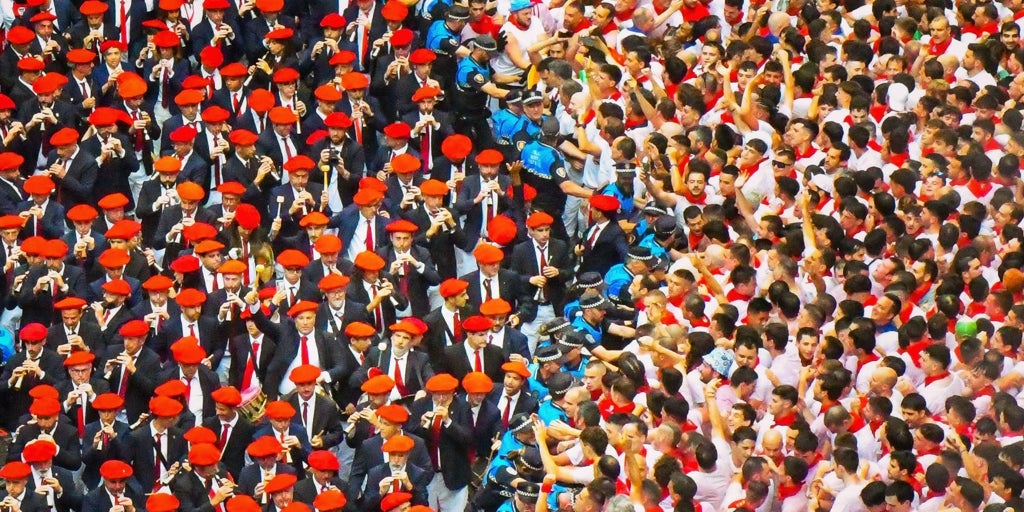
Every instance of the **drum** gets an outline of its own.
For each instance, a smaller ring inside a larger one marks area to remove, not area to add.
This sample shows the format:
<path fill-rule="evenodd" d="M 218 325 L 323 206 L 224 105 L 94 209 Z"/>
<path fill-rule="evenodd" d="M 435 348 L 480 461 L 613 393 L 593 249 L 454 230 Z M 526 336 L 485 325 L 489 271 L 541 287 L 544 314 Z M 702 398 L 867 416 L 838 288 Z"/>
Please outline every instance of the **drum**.
<path fill-rule="evenodd" d="M 260 387 L 253 387 L 242 392 L 242 401 L 237 411 L 244 417 L 252 423 L 256 423 L 261 420 L 265 413 L 265 409 L 268 401 L 267 397 Z"/>

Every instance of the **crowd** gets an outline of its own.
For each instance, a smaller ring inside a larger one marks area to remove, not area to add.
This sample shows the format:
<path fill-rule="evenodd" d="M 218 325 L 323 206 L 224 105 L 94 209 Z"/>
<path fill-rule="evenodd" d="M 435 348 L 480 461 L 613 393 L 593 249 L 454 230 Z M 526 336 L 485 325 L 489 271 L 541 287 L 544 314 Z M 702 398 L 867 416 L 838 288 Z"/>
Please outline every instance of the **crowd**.
<path fill-rule="evenodd" d="M 1024 113 L 1024 3 L 1018 0 L 614 0 L 29 0 L 0 2 L 0 353 L 0 425 L 7 434 L 0 446 L 0 512 L 658 512 L 1000 512 L 1024 509 Z"/>

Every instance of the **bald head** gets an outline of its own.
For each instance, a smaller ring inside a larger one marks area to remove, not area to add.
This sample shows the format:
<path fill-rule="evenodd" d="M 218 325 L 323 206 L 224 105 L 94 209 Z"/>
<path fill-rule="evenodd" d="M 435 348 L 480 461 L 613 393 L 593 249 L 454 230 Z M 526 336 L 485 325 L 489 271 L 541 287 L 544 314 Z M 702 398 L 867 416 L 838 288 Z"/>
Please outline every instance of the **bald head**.
<path fill-rule="evenodd" d="M 725 248 L 717 244 L 710 244 L 704 252 L 705 259 L 704 263 L 709 268 L 713 268 L 720 267 L 723 262 L 725 254 Z"/>
<path fill-rule="evenodd" d="M 878 366 L 871 375 L 870 380 L 870 390 L 877 394 L 881 393 L 887 395 L 893 389 L 896 384 L 898 377 L 894 369 L 888 367 Z"/>

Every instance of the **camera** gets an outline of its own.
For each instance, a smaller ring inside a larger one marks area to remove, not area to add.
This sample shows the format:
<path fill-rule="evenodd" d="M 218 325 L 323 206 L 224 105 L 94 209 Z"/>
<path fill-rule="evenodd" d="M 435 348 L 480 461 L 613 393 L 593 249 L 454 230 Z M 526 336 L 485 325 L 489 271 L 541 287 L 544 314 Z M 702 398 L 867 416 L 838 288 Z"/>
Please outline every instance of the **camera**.
<path fill-rule="evenodd" d="M 329 151 L 328 163 L 332 168 L 338 165 L 340 161 L 340 154 L 336 149 L 332 148 Z"/>

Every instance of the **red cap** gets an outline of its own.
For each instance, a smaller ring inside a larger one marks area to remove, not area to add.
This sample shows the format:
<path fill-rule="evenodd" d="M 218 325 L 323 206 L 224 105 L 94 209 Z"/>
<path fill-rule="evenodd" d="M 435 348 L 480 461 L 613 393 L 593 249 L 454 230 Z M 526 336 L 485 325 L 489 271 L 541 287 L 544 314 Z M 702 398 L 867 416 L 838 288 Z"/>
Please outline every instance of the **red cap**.
<path fill-rule="evenodd" d="M 388 375 L 377 375 L 372 377 L 371 377 L 361 385 L 361 391 L 370 395 L 380 395 L 390 393 L 396 384 Z"/>
<path fill-rule="evenodd" d="M 343 129 L 346 130 L 352 126 L 353 122 L 349 116 L 343 112 L 334 112 L 325 118 L 324 123 L 326 127 L 331 128 Z"/>
<path fill-rule="evenodd" d="M 470 372 L 462 379 L 462 385 L 466 392 L 472 394 L 483 394 L 490 393 L 494 386 L 493 380 L 484 373 L 480 372 Z"/>
<path fill-rule="evenodd" d="M 282 400 L 276 400 L 267 404 L 265 409 L 266 415 L 269 419 L 280 420 L 287 420 L 292 418 L 295 416 L 296 412 L 293 406 L 287 402 Z"/>
<path fill-rule="evenodd" d="M 247 76 L 248 74 L 246 67 L 242 64 L 237 62 L 232 62 L 219 69 L 220 73 L 223 78 L 242 78 Z"/>
<path fill-rule="evenodd" d="M 474 315 L 463 320 L 462 325 L 463 329 L 467 332 L 485 332 L 491 329 L 493 322 L 484 316 L 478 315 Z"/>
<path fill-rule="evenodd" d="M 146 322 L 140 319 L 135 319 L 127 322 L 122 325 L 119 330 L 119 334 L 123 337 L 144 337 L 148 335 L 150 327 Z"/>
<path fill-rule="evenodd" d="M 55 416 L 61 412 L 61 405 L 58 400 L 50 398 L 35 399 L 29 409 L 30 414 L 39 417 L 48 417 Z"/>
<path fill-rule="evenodd" d="M 423 65 L 433 63 L 436 59 L 436 53 L 430 49 L 420 48 L 412 52 L 409 57 L 409 62 L 414 65 Z"/>
<path fill-rule="evenodd" d="M 65 146 L 77 143 L 79 136 L 78 132 L 71 128 L 63 128 L 54 133 L 50 138 L 50 143 L 54 146 Z"/>
<path fill-rule="evenodd" d="M 343 493 L 336 489 L 329 489 L 320 493 L 314 498 L 313 505 L 316 510 L 323 512 L 343 509 L 346 505 L 347 501 Z"/>
<path fill-rule="evenodd" d="M 33 322 L 22 327 L 19 333 L 19 338 L 24 342 L 39 342 L 45 340 L 47 333 L 47 328 L 42 324 L 37 322 Z"/>
<path fill-rule="evenodd" d="M 236 129 L 229 132 L 228 140 L 233 144 L 237 146 L 250 146 L 255 145 L 258 140 L 259 136 L 249 130 L 243 129 Z"/>
<path fill-rule="evenodd" d="M 469 283 L 460 279 L 450 278 L 440 284 L 439 291 L 440 295 L 444 298 L 448 298 L 456 296 L 468 289 Z"/>
<path fill-rule="evenodd" d="M 224 386 L 211 393 L 211 397 L 215 402 L 232 407 L 236 407 L 241 404 L 242 399 L 239 391 L 233 386 Z"/>
<path fill-rule="evenodd" d="M 503 155 L 498 151 L 494 149 L 486 149 L 477 154 L 475 161 L 481 165 L 499 165 L 504 159 Z"/>
<path fill-rule="evenodd" d="M 279 441 L 275 437 L 267 435 L 257 439 L 248 445 L 247 452 L 250 456 L 256 458 L 274 456 L 280 454 L 283 448 Z"/>
<path fill-rule="evenodd" d="M 180 506 L 180 502 L 178 498 L 171 493 L 156 493 L 150 494 L 146 500 L 145 509 L 148 512 L 174 512 L 178 510 Z"/>
<path fill-rule="evenodd" d="M 358 254 L 355 259 L 354 264 L 357 268 L 366 271 L 380 271 L 386 264 L 385 260 L 375 253 L 370 251 L 365 251 Z"/>
<path fill-rule="evenodd" d="M 217 464 L 220 460 L 221 456 L 221 452 L 212 444 L 200 443 L 202 444 L 194 444 L 189 451 L 188 456 L 188 461 L 194 466 L 209 466 Z"/>
<path fill-rule="evenodd" d="M 487 237 L 490 241 L 503 246 L 507 245 L 513 241 L 517 234 L 517 227 L 514 221 L 506 215 L 502 214 L 491 219 L 488 223 L 486 229 L 487 233 Z"/>
<path fill-rule="evenodd" d="M 387 125 L 383 130 L 384 134 L 389 137 L 396 139 L 407 139 L 411 137 L 411 129 L 408 124 L 401 122 L 397 122 Z"/>
<path fill-rule="evenodd" d="M 286 84 L 296 82 L 300 77 L 299 73 L 295 69 L 288 67 L 284 68 L 281 68 L 274 72 L 272 79 L 274 84 Z"/>
<path fill-rule="evenodd" d="M 552 216 L 544 212 L 539 211 L 532 214 L 527 218 L 526 223 L 527 227 L 534 229 L 544 226 L 550 226 L 555 222 Z"/>
<path fill-rule="evenodd" d="M 322 278 L 318 283 L 318 287 L 321 291 L 328 292 L 334 290 L 346 288 L 350 282 L 350 278 L 343 275 L 332 273 Z"/>
<path fill-rule="evenodd" d="M 305 364 L 297 367 L 292 370 L 289 375 L 289 380 L 296 385 L 300 384 L 315 383 L 319 378 L 322 372 L 320 368 L 309 364 Z"/>
<path fill-rule="evenodd" d="M 126 265 L 130 262 L 131 258 L 127 250 L 111 248 L 104 251 L 97 259 L 100 264 L 106 268 L 112 268 L 114 269 L 122 267 Z"/>
<path fill-rule="evenodd" d="M 200 264 L 199 259 L 192 255 L 188 254 L 186 255 L 180 256 L 173 261 L 169 266 L 173 271 L 180 273 L 187 273 L 199 271 Z M 180 301 L 178 301 L 178 302 L 180 306 Z"/>
<path fill-rule="evenodd" d="M 417 89 L 414 93 L 412 97 L 412 102 L 417 102 L 421 101 L 425 99 L 432 99 L 436 98 L 441 94 L 441 90 L 439 88 L 431 86 L 424 86 Z"/>
<path fill-rule="evenodd" d="M 7 38 L 12 44 L 19 45 L 29 44 L 35 37 L 35 33 L 30 29 L 21 25 L 17 25 L 8 30 L 7 34 Z"/>
<path fill-rule="evenodd" d="M 368 87 L 370 82 L 368 76 L 359 72 L 352 71 L 343 75 L 341 83 L 343 88 L 347 90 L 360 89 Z"/>
<path fill-rule="evenodd" d="M 384 496 L 381 502 L 381 508 L 382 512 L 388 512 L 399 507 L 401 505 L 412 502 L 412 494 L 405 492 L 393 492 Z M 396 436 L 391 439 L 398 437 L 408 438 L 404 436 Z"/>
<path fill-rule="evenodd" d="M 111 480 L 120 480 L 130 478 L 133 474 L 133 468 L 128 464 L 119 460 L 110 460 L 103 463 L 100 467 L 100 474 L 104 479 Z"/>
<path fill-rule="evenodd" d="M 347 336 L 351 338 L 368 338 L 374 336 L 376 332 L 375 328 L 372 326 L 363 322 L 352 322 L 346 326 L 344 331 Z"/>
<path fill-rule="evenodd" d="M 245 495 L 236 495 L 228 500 L 226 506 L 227 512 L 260 512 L 262 508 L 251 496 Z"/>
<path fill-rule="evenodd" d="M 261 221 L 261 216 L 259 212 L 255 207 L 248 203 L 242 203 L 237 208 L 235 214 L 235 222 L 241 227 L 248 230 L 252 230 L 259 226 Z"/>
<path fill-rule="evenodd" d="M 394 47 L 401 47 L 408 46 L 412 41 L 414 37 L 414 33 L 408 28 L 400 28 L 392 33 L 389 43 Z"/>
<path fill-rule="evenodd" d="M 381 9 L 381 14 L 385 20 L 395 22 L 403 22 L 408 15 L 408 8 L 404 3 L 399 0 L 388 0 Z"/>
<path fill-rule="evenodd" d="M 282 124 L 286 125 L 295 123 L 297 120 L 296 114 L 290 109 L 286 107 L 275 107 L 270 109 L 269 114 L 269 118 L 273 124 Z"/>
<path fill-rule="evenodd" d="M 84 299 L 76 297 L 67 297 L 53 304 L 53 309 L 60 311 L 78 309 L 84 308 L 87 304 L 87 303 Z"/>
<path fill-rule="evenodd" d="M 386 231 L 389 233 L 414 233 L 418 231 L 418 226 L 412 222 L 405 219 L 399 219 L 389 223 L 386 227 Z"/>
<path fill-rule="evenodd" d="M 154 35 L 152 41 L 156 47 L 171 48 L 177 47 L 181 45 L 180 37 L 173 31 L 169 30 L 165 30 Z"/>
<path fill-rule="evenodd" d="M 85 351 L 74 351 L 64 360 L 63 364 L 65 367 L 69 367 L 87 364 L 92 364 L 96 357 L 93 353 Z"/>
<path fill-rule="evenodd" d="M 53 458 L 57 451 L 57 447 L 53 442 L 40 440 L 34 440 L 27 443 L 24 447 L 22 453 L 22 459 L 28 464 L 48 461 Z"/>
<path fill-rule="evenodd" d="M 67 56 L 68 62 L 74 64 L 86 64 L 94 62 L 98 57 L 96 53 L 85 49 L 73 49 L 68 51 Z M 107 5 L 101 4 L 105 7 Z M 100 3 L 99 1 L 94 3 Z"/>
<path fill-rule="evenodd" d="M 164 173 L 178 173 L 181 169 L 181 160 L 175 156 L 164 156 L 154 162 L 154 168 L 157 172 Z"/>
<path fill-rule="evenodd" d="M 197 307 L 202 305 L 206 299 L 206 295 L 202 291 L 192 288 L 182 289 L 176 296 L 175 300 L 180 307 Z"/>
<path fill-rule="evenodd" d="M 402 434 L 394 435 L 384 443 L 381 449 L 386 453 L 403 453 L 411 451 L 415 445 L 413 440 L 409 437 Z M 382 510 L 384 506 L 382 502 Z"/>
<path fill-rule="evenodd" d="M 0 478 L 7 480 L 16 480 L 27 479 L 31 473 L 31 467 L 26 463 L 19 461 L 12 461 L 4 465 L 0 470 Z"/>
<path fill-rule="evenodd" d="M 171 398 L 160 396 L 156 396 L 149 401 L 149 407 L 151 415 L 158 417 L 173 417 L 181 414 L 184 408 L 181 402 Z"/>
<path fill-rule="evenodd" d="M 92 407 L 97 410 L 103 410 L 112 411 L 120 409 L 124 404 L 124 399 L 119 396 L 115 393 L 103 393 L 95 397 L 92 402 Z"/>
<path fill-rule="evenodd" d="M 341 239 L 336 235 L 330 234 L 326 234 L 319 237 L 314 243 L 314 249 L 320 254 L 332 254 L 340 252 L 343 245 Z"/>
<path fill-rule="evenodd" d="M 347 23 L 344 17 L 335 12 L 330 12 L 320 20 L 320 27 L 325 28 L 330 28 L 336 30 L 344 28 Z"/>
<path fill-rule="evenodd" d="M 352 202 L 359 206 L 370 206 L 383 199 L 383 194 L 377 190 L 362 187 L 355 195 Z"/>
<path fill-rule="evenodd" d="M 318 308 L 318 303 L 313 301 L 305 300 L 300 300 L 288 310 L 288 316 L 294 318 L 300 314 L 306 312 L 315 312 Z"/>
<path fill-rule="evenodd" d="M 286 249 L 279 254 L 276 261 L 284 268 L 304 268 L 310 264 L 310 258 L 303 253 L 294 249 Z"/>
<path fill-rule="evenodd" d="M 142 283 L 142 288 L 151 292 L 162 291 L 166 291 L 174 286 L 174 282 L 168 277 L 161 274 L 156 274 L 151 277 Z"/>
<path fill-rule="evenodd" d="M 589 198 L 589 205 L 593 208 L 603 212 L 615 212 L 619 210 L 620 206 L 619 200 L 613 196 L 603 195 L 594 195 Z"/>
<path fill-rule="evenodd" d="M 479 245 L 473 252 L 473 254 L 478 263 L 487 264 L 492 264 L 499 263 L 504 258 L 504 254 L 502 250 L 492 245 L 484 243 Z"/>
<path fill-rule="evenodd" d="M 264 489 L 266 493 L 271 494 L 289 489 L 295 485 L 297 478 L 294 474 L 279 473 L 275 476 L 266 484 Z"/>
<path fill-rule="evenodd" d="M 394 157 L 391 161 L 392 170 L 398 174 L 410 174 L 422 169 L 422 161 L 418 158 L 409 153 L 404 153 Z"/>

